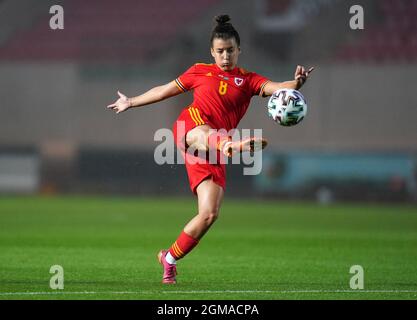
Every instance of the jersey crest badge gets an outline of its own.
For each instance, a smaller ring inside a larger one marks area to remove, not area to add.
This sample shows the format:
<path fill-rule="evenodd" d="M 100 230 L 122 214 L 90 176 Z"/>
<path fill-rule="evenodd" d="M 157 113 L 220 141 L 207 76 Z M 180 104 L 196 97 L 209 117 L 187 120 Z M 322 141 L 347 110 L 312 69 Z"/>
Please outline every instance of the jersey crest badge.
<path fill-rule="evenodd" d="M 241 86 L 244 80 L 241 78 L 235 77 L 234 82 L 235 80 L 235 84 L 238 86 Z"/>

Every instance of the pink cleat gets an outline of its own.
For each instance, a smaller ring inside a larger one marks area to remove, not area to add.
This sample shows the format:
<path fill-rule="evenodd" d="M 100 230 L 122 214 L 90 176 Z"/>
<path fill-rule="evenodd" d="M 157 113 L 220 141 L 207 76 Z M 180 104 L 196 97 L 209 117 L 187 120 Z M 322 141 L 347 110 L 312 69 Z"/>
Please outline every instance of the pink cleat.
<path fill-rule="evenodd" d="M 167 250 L 161 250 L 157 255 L 159 263 L 163 266 L 164 271 L 163 276 L 162 283 L 167 284 L 175 284 L 176 282 L 176 278 L 175 278 L 177 273 L 175 264 L 170 264 L 166 261 L 165 257 L 168 252 Z"/>

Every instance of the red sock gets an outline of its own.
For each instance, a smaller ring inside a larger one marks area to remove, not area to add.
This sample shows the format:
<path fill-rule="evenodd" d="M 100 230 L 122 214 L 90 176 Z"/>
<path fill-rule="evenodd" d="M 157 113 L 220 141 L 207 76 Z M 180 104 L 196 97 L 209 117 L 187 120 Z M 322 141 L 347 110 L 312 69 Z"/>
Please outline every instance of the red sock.
<path fill-rule="evenodd" d="M 231 138 L 225 133 L 221 132 L 221 130 L 218 131 L 210 134 L 208 138 L 208 145 L 210 150 L 217 150 L 222 151 L 223 145 L 224 147 L 224 143 L 231 140 Z"/>
<path fill-rule="evenodd" d="M 173 243 L 169 250 L 170 254 L 177 260 L 182 258 L 188 253 L 198 244 L 198 240 L 194 238 L 182 231 L 180 235 L 177 240 Z"/>

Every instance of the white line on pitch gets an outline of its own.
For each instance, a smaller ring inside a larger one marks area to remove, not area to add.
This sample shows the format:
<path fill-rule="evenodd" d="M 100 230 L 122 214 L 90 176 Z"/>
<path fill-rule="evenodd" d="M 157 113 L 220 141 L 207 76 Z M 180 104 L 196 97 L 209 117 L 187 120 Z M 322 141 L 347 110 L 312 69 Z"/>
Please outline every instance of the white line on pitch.
<path fill-rule="evenodd" d="M 417 293 L 417 290 L 284 290 L 280 291 L 266 290 L 191 290 L 189 291 L 170 290 L 166 291 L 81 291 L 77 292 L 65 291 L 31 292 L 0 292 L 0 296 L 27 295 L 88 295 L 111 294 L 117 295 L 140 294 L 205 294 L 225 294 L 232 293 L 230 294 L 238 293 L 257 294 L 261 293 L 278 294 L 301 293 Z"/>

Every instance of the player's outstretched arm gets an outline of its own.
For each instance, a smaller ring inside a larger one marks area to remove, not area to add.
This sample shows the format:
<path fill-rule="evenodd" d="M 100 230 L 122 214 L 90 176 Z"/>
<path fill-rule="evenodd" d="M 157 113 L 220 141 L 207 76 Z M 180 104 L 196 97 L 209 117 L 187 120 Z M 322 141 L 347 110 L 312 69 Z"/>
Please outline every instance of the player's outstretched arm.
<path fill-rule="evenodd" d="M 160 86 L 155 87 L 144 93 L 138 96 L 130 98 L 118 91 L 119 99 L 114 103 L 107 106 L 107 108 L 116 111 L 116 114 L 123 112 L 131 108 L 135 107 L 139 107 L 150 104 L 155 103 L 182 93 L 182 91 L 178 89 L 174 81 L 170 82 L 170 83 Z"/>
<path fill-rule="evenodd" d="M 294 76 L 294 80 L 282 82 L 268 82 L 265 86 L 264 91 L 264 95 L 266 96 L 270 96 L 276 91 L 280 89 L 295 89 L 297 90 L 301 88 L 304 84 L 312 71 L 314 70 L 314 67 L 309 68 L 307 72 L 303 66 L 298 65 L 295 72 Z"/>

